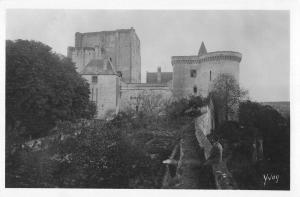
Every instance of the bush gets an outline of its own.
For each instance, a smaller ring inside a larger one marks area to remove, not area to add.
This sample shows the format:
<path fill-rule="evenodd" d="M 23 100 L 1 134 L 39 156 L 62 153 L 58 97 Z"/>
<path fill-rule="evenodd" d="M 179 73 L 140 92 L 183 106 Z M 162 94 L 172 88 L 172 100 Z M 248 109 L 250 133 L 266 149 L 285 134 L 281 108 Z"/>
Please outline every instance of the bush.
<path fill-rule="evenodd" d="M 276 161 L 280 161 L 284 160 L 289 161 L 290 139 L 289 126 L 289 122 L 279 114 L 279 112 L 274 109 L 270 106 L 264 106 L 254 102 L 248 101 L 241 103 L 239 115 L 240 115 L 240 123 L 246 127 L 254 127 L 258 129 L 258 135 L 263 136 L 264 146 L 264 155 L 267 160 Z"/>
<path fill-rule="evenodd" d="M 176 101 L 172 102 L 166 106 L 166 113 L 168 117 L 175 120 L 184 117 L 195 117 L 199 115 L 200 115 L 200 108 L 205 105 L 206 101 L 200 96 L 192 96 L 188 98 L 183 98 L 179 100 L 174 100 Z"/>
<path fill-rule="evenodd" d="M 94 121 L 73 123 L 69 122 L 60 122 L 57 129 L 60 134 L 58 138 L 50 143 L 47 149 L 34 152 L 21 149 L 13 153 L 6 155 L 6 187 L 51 187 L 74 188 L 136 188 L 140 187 L 153 188 L 160 188 L 162 173 L 162 165 L 161 160 L 166 158 L 160 158 L 152 159 L 146 151 L 145 143 L 137 143 L 137 141 L 143 141 L 137 138 L 146 136 L 137 135 L 130 135 L 122 128 L 123 122 L 118 121 L 119 125 L 115 124 L 116 119 L 110 122 Z"/>

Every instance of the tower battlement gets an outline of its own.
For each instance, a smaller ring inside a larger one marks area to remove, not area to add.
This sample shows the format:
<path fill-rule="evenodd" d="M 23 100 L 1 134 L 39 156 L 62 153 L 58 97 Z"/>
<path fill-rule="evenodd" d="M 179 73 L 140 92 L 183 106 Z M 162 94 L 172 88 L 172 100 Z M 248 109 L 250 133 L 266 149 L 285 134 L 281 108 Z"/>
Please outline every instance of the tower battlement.
<path fill-rule="evenodd" d="M 240 62 L 242 58 L 242 54 L 238 52 L 228 51 L 215 51 L 217 52 L 212 52 L 199 56 L 173 56 L 171 57 L 171 61 L 172 65 L 177 64 L 199 64 L 203 62 L 214 61 L 227 60 Z"/>

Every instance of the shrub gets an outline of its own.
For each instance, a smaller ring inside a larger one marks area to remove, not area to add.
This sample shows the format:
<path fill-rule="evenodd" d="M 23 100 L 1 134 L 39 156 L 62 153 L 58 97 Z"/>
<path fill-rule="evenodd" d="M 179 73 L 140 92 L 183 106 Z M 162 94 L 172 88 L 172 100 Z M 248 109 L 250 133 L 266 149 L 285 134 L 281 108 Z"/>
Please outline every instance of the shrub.
<path fill-rule="evenodd" d="M 160 184 L 157 179 L 157 175 L 159 172 L 159 166 L 162 166 L 160 161 L 151 159 L 145 151 L 145 143 L 138 144 L 118 125 L 107 122 L 92 121 L 88 123 L 82 123 L 60 122 L 57 129 L 61 136 L 66 136 L 63 138 L 57 138 L 50 144 L 48 149 L 42 150 L 35 152 L 20 149 L 14 153 L 6 155 L 6 187 L 38 187 L 87 188 L 124 188 L 144 186 L 150 188 L 154 187 L 158 188 Z"/>
<path fill-rule="evenodd" d="M 170 103 L 166 106 L 166 113 L 168 117 L 172 119 L 176 119 L 184 117 L 194 117 L 200 115 L 200 108 L 205 105 L 206 102 L 205 101 L 202 97 L 198 96 L 192 96 L 188 98 L 183 98 L 179 100 L 176 100 Z"/>

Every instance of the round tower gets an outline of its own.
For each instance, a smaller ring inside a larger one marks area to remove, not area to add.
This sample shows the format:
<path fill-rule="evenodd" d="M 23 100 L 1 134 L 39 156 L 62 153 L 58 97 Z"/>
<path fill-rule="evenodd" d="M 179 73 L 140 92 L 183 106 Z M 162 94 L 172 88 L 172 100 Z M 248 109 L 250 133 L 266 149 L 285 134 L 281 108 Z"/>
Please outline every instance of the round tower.
<path fill-rule="evenodd" d="M 239 83 L 239 64 L 242 57 L 241 53 L 230 51 L 223 51 L 207 52 L 206 48 L 203 42 L 202 43 L 197 56 L 172 56 L 173 74 L 173 90 L 174 96 L 178 98 L 187 97 L 192 95 L 206 97 L 208 94 L 212 85 L 213 80 L 220 74 L 229 74 L 233 76 Z"/>

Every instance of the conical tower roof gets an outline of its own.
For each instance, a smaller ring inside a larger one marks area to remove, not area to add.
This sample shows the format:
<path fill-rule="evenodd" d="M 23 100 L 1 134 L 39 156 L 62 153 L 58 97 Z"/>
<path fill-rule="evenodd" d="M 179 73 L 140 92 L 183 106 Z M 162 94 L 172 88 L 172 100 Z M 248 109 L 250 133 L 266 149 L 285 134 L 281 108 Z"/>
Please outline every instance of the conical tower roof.
<path fill-rule="evenodd" d="M 207 53 L 206 46 L 205 48 L 204 42 L 202 42 L 199 50 L 198 55 L 199 56 L 203 55 Z"/>

